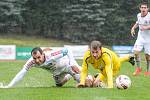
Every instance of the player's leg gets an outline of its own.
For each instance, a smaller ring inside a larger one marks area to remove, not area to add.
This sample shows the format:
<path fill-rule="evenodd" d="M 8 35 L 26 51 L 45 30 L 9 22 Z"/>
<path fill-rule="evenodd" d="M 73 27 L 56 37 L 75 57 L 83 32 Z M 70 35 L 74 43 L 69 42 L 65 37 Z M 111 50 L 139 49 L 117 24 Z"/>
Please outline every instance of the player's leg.
<path fill-rule="evenodd" d="M 139 75 L 140 74 L 142 70 L 141 65 L 141 59 L 140 52 L 142 51 L 143 47 L 143 43 L 139 40 L 137 40 L 135 44 L 133 49 L 135 57 L 136 65 L 136 69 L 134 73 L 132 74 L 135 75 Z"/>
<path fill-rule="evenodd" d="M 73 65 L 71 66 L 66 67 L 68 68 L 68 74 L 70 74 L 74 79 L 75 80 L 79 83 L 80 81 L 80 70 L 77 66 Z"/>
<path fill-rule="evenodd" d="M 65 74 L 64 78 L 61 80 L 61 84 L 63 85 L 71 79 L 73 77 L 69 74 Z"/>
<path fill-rule="evenodd" d="M 60 70 L 61 68 L 61 73 L 65 73 L 69 74 L 78 82 L 80 82 L 80 74 L 81 68 L 77 63 L 75 60 L 71 63 L 70 64 L 70 59 L 66 56 L 62 58 L 58 61 L 57 67 L 58 65 Z"/>
<path fill-rule="evenodd" d="M 150 75 L 150 55 L 146 54 L 145 53 L 146 63 L 147 65 L 146 72 L 143 73 L 146 75 Z"/>
<path fill-rule="evenodd" d="M 73 77 L 69 74 L 67 74 L 63 73 L 63 74 L 53 76 L 53 77 L 55 81 L 56 86 L 61 87 L 62 86 L 72 78 Z"/>
<path fill-rule="evenodd" d="M 81 68 L 76 61 L 73 56 L 73 54 L 71 50 L 69 48 L 68 51 L 67 58 L 65 59 L 69 60 L 65 62 L 66 67 L 65 70 L 68 74 L 70 74 L 74 79 L 75 80 L 78 82 L 80 82 L 80 76 Z"/>
<path fill-rule="evenodd" d="M 135 63 L 134 56 L 135 55 L 130 54 L 126 55 L 124 57 L 120 57 L 119 59 L 121 64 L 123 62 L 128 62 L 132 64 L 134 67 Z"/>
<path fill-rule="evenodd" d="M 145 53 L 146 62 L 147 66 L 146 72 L 143 74 L 148 75 L 150 75 L 150 43 L 148 43 L 144 45 Z"/>
<path fill-rule="evenodd" d="M 78 83 L 80 82 L 80 72 L 81 72 L 81 68 L 73 57 L 73 59 L 72 58 L 71 59 L 69 58 L 69 60 L 70 61 L 68 65 L 68 68 L 69 70 L 68 71 L 70 75 L 72 75 L 73 78 L 74 78 L 74 80 L 76 80 Z M 71 53 L 71 52 L 70 52 Z M 71 55 L 72 55 L 72 54 Z"/>
<path fill-rule="evenodd" d="M 72 51 L 69 49 L 68 48 L 68 53 L 69 65 L 72 65 L 78 67 L 79 71 L 81 71 L 81 66 L 79 66 L 73 55 Z"/>
<path fill-rule="evenodd" d="M 55 75 L 56 76 L 53 76 L 54 81 L 55 79 L 55 85 L 59 87 L 63 86 L 63 84 L 61 84 L 61 77 L 59 75 Z"/>
<path fill-rule="evenodd" d="M 135 58 L 136 64 L 136 69 L 134 73 L 132 74 L 135 75 L 139 75 L 140 74 L 142 70 L 141 65 L 141 58 L 140 51 L 134 51 Z"/>

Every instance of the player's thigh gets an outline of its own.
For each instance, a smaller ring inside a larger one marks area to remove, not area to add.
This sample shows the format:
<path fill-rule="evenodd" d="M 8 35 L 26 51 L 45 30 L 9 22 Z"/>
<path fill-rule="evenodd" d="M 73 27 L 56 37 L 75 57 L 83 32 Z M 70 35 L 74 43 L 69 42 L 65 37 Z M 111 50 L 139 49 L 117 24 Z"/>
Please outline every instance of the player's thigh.
<path fill-rule="evenodd" d="M 150 43 L 145 43 L 144 46 L 144 50 L 145 54 L 146 54 L 150 55 Z"/>
<path fill-rule="evenodd" d="M 62 83 L 61 83 L 64 78 L 66 74 L 59 74 L 61 75 L 57 75 L 53 76 L 53 78 L 55 81 L 56 86 L 62 86 Z"/>
<path fill-rule="evenodd" d="M 137 53 L 142 51 L 143 50 L 143 46 L 144 46 L 143 42 L 139 40 L 137 40 L 134 45 L 133 49 L 134 53 Z"/>

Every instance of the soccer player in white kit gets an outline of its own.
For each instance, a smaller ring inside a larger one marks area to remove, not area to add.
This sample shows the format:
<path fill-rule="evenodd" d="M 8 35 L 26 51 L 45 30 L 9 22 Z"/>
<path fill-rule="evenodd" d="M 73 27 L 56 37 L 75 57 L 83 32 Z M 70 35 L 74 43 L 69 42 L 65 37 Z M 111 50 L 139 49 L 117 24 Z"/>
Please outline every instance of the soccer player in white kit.
<path fill-rule="evenodd" d="M 1 86 L 1 88 L 10 88 L 12 87 L 23 78 L 28 71 L 33 67 L 40 68 L 47 70 L 51 72 L 55 81 L 56 86 L 63 86 L 72 76 L 78 83 L 80 80 L 80 67 L 75 60 L 72 53 L 69 49 L 65 48 L 63 48 L 59 50 L 51 50 L 47 49 L 43 50 L 41 48 L 37 47 L 35 48 L 33 48 L 33 50 L 31 52 L 32 57 L 28 60 L 21 70 L 13 79 L 9 84 L 5 86 Z"/>
<path fill-rule="evenodd" d="M 142 70 L 141 66 L 141 62 L 140 53 L 143 49 L 144 47 L 144 51 L 147 64 L 147 69 L 145 73 L 143 74 L 146 75 L 150 75 L 150 12 L 148 12 L 149 8 L 148 9 L 148 4 L 144 2 L 145 3 L 141 3 L 140 6 L 140 8 L 139 8 L 141 12 L 137 15 L 137 20 L 133 27 L 131 29 L 131 35 L 134 36 L 135 34 L 135 30 L 138 26 L 139 27 L 138 36 L 136 42 L 135 42 L 133 50 L 135 55 L 136 65 L 137 66 L 135 72 L 134 71 L 133 75 L 138 75 L 140 74 Z"/>

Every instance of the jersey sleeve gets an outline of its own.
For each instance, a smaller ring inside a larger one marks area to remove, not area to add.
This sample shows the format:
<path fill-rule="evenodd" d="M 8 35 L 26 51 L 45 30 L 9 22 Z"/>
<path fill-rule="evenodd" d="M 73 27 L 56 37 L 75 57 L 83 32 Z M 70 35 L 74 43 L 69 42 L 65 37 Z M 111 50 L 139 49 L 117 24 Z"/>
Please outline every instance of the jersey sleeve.
<path fill-rule="evenodd" d="M 138 13 L 137 15 L 137 19 L 136 24 L 139 24 L 139 18 L 141 15 L 141 13 Z"/>
<path fill-rule="evenodd" d="M 59 59 L 67 55 L 68 53 L 68 49 L 67 48 L 63 48 L 59 50 L 55 50 L 51 52 L 49 56 L 51 60 L 52 59 L 56 59 L 54 60 Z"/>
<path fill-rule="evenodd" d="M 83 59 L 82 68 L 80 78 L 80 84 L 86 85 L 85 84 L 86 77 L 88 73 L 88 64 L 89 62 L 88 61 L 90 56 L 88 52 L 86 52 Z"/>
<path fill-rule="evenodd" d="M 108 53 L 103 54 L 103 57 L 102 57 L 105 64 L 105 69 L 107 77 L 107 82 L 108 88 L 113 88 L 113 72 L 112 59 L 111 55 Z"/>
<path fill-rule="evenodd" d="M 28 70 L 33 67 L 31 66 L 34 66 L 35 64 L 35 62 L 32 57 L 25 63 L 24 67 L 27 71 Z"/>

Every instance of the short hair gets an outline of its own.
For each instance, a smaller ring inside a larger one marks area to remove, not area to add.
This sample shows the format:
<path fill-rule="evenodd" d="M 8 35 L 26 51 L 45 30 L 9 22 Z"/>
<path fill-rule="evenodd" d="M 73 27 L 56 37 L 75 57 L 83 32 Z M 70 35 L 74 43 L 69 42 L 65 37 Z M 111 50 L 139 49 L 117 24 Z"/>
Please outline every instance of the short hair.
<path fill-rule="evenodd" d="M 40 47 L 36 47 L 32 49 L 31 54 L 32 56 L 32 54 L 36 54 L 38 50 L 42 55 L 43 52 L 41 48 Z"/>
<path fill-rule="evenodd" d="M 139 7 L 143 6 L 141 5 L 146 5 L 148 7 L 146 8 L 150 8 L 148 6 L 148 2 L 143 2 L 141 3 L 140 3 Z"/>
<path fill-rule="evenodd" d="M 92 41 L 90 45 L 90 49 L 97 49 L 102 47 L 102 43 L 99 41 L 93 40 L 95 41 Z"/>

